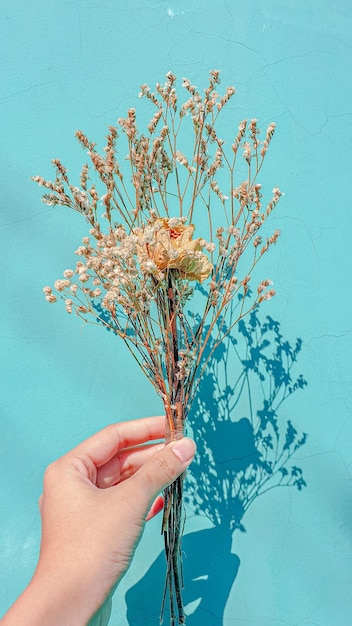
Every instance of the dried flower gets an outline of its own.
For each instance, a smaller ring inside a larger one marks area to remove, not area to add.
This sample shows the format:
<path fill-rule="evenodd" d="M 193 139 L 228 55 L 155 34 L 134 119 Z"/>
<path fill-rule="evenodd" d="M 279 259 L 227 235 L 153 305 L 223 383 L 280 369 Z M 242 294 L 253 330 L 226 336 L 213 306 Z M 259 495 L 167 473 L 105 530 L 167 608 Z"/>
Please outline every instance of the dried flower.
<path fill-rule="evenodd" d="M 220 83 L 218 69 L 210 72 L 208 85 L 202 93 L 186 78 L 181 82 L 187 98 L 179 104 L 175 74 L 168 72 L 164 83 L 157 83 L 154 93 L 147 85 L 142 85 L 140 95 L 153 109 L 145 133 L 138 133 L 136 109 L 130 107 L 125 118 L 119 118 L 120 137 L 115 127 L 109 127 L 106 145 L 101 155 L 81 130 L 75 135 L 88 156 L 91 165 L 84 164 L 80 174 L 80 187 L 71 184 L 66 170 L 59 160 L 53 160 L 56 176 L 53 182 L 36 175 L 33 179 L 47 191 L 42 200 L 51 207 L 60 204 L 79 212 L 89 224 L 89 232 L 76 251 L 78 258 L 75 268 L 65 270 L 62 277 L 43 290 L 47 301 L 63 300 L 69 315 L 74 311 L 86 321 L 94 319 L 123 339 L 163 401 L 166 415 L 166 441 L 180 437 L 200 379 L 215 350 L 243 317 L 275 294 L 268 279 L 261 281 L 253 293 L 250 287 L 252 271 L 262 257 L 280 236 L 277 230 L 262 243 L 260 230 L 283 194 L 276 186 L 263 211 L 263 194 L 258 177 L 276 126 L 272 122 L 267 129 L 264 141 L 260 142 L 256 118 L 241 121 L 231 147 L 217 133 L 217 119 L 236 90 L 228 86 L 222 96 L 216 89 Z M 180 588 L 179 557 L 170 546 L 178 545 L 182 524 L 182 477 L 165 491 L 166 502 L 163 523 L 168 566 L 168 590 L 172 588 L 181 624 L 185 622 Z M 243 149 L 245 173 L 242 182 L 235 173 L 238 150 Z M 117 143 L 124 145 L 129 172 L 118 161 Z M 201 237 L 194 240 L 195 222 Z M 193 145 L 189 151 L 189 138 L 193 133 Z M 171 519 L 168 513 L 171 509 L 178 514 Z M 179 144 L 187 137 L 185 149 Z M 197 289 L 199 297 L 191 298 Z M 104 214 L 99 215 L 100 204 Z"/>
<path fill-rule="evenodd" d="M 165 218 L 157 218 L 153 225 L 153 238 L 150 240 L 150 235 L 146 235 L 146 230 L 150 231 L 150 226 L 145 229 L 141 229 L 138 233 L 138 240 L 137 247 L 139 260 L 145 264 L 145 258 L 150 259 L 154 267 L 161 271 L 174 269 L 179 271 L 180 277 L 187 280 L 203 282 L 210 274 L 212 270 L 212 266 L 207 256 L 201 252 L 206 243 L 199 239 L 192 240 L 194 229 L 194 225 L 185 226 L 183 221 L 173 218 L 169 219 Z"/>

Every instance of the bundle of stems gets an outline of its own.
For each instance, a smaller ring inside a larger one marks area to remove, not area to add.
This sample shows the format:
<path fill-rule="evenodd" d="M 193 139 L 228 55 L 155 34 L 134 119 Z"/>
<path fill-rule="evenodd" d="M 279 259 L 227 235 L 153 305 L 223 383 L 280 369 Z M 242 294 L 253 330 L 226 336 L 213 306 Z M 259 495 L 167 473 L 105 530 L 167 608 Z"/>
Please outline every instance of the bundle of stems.
<path fill-rule="evenodd" d="M 280 235 L 277 230 L 265 238 L 259 233 L 282 194 L 277 186 L 264 206 L 258 177 L 276 126 L 271 122 L 261 140 L 256 119 L 241 121 L 230 145 L 218 136 L 217 119 L 236 90 L 229 86 L 222 96 L 216 90 L 219 81 L 219 71 L 211 71 L 208 84 L 202 95 L 187 78 L 181 83 L 187 99 L 180 104 L 175 75 L 169 72 L 164 84 L 157 84 L 154 93 L 146 84 L 141 87 L 140 97 L 146 99 L 155 110 L 144 134 L 138 133 L 135 108 L 129 109 L 127 117 L 118 119 L 118 126 L 110 128 L 102 155 L 81 130 L 75 135 L 88 154 L 90 163 L 83 166 L 78 187 L 70 183 L 66 169 L 58 159 L 53 160 L 56 176 L 53 182 L 36 175 L 33 179 L 47 190 L 42 199 L 46 204 L 67 206 L 81 214 L 88 222 L 90 229 L 76 252 L 80 258 L 74 269 L 67 269 L 52 287 L 43 288 L 47 302 L 63 299 L 68 313 L 76 312 L 83 320 L 101 324 L 123 339 L 134 357 L 164 403 L 166 419 L 166 442 L 182 437 L 199 381 L 216 349 L 245 315 L 274 295 L 270 279 L 259 280 L 256 289 L 250 288 L 250 281 L 258 262 Z M 162 603 L 161 622 L 167 594 L 170 602 L 170 625 L 183 624 L 186 620 L 182 599 L 182 573 L 181 540 L 183 528 L 183 478 L 181 477 L 165 490 L 165 502 L 162 526 L 167 564 L 165 589 Z M 128 175 L 117 159 L 117 147 L 124 141 L 130 170 Z M 194 239 L 195 223 L 201 236 Z M 238 156 L 241 160 L 235 172 Z"/>

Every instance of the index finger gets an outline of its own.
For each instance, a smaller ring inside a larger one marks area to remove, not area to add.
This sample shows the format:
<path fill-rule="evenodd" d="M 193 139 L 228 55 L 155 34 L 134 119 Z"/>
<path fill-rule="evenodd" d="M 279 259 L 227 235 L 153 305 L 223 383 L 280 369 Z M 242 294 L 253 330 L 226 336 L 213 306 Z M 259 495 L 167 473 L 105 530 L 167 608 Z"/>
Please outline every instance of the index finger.
<path fill-rule="evenodd" d="M 112 424 L 90 437 L 67 454 L 70 456 L 88 456 L 97 468 L 106 463 L 121 450 L 131 447 L 137 446 L 146 442 L 164 438 L 165 434 L 165 416 L 155 416 L 137 419 L 126 422 Z"/>

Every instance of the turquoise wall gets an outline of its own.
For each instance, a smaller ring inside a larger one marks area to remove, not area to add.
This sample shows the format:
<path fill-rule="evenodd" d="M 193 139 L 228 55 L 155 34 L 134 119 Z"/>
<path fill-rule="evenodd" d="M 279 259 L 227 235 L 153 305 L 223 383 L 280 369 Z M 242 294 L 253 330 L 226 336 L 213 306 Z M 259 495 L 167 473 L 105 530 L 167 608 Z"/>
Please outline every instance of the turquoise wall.
<path fill-rule="evenodd" d="M 243 529 L 230 534 L 222 525 L 215 529 L 202 511 L 189 504 L 185 541 L 188 625 L 301 626 L 347 626 L 351 619 L 351 501 L 352 441 L 351 352 L 352 346 L 350 213 L 352 82 L 352 8 L 349 0 L 246 0 L 108 0 L 82 0 L 17 2 L 2 0 L 1 21 L 1 213 L 2 261 L 0 498 L 0 615 L 17 596 L 30 577 L 37 558 L 40 524 L 37 506 L 44 469 L 49 462 L 109 422 L 157 413 L 162 407 L 121 344 L 100 328 L 86 325 L 44 302 L 42 287 L 53 282 L 72 261 L 74 252 L 86 230 L 79 217 L 63 209 L 52 209 L 40 203 L 40 192 L 29 177 L 36 174 L 51 178 L 50 158 L 59 156 L 75 175 L 84 158 L 72 135 L 80 127 L 102 146 L 106 128 L 135 103 L 140 84 L 162 81 L 168 69 L 202 87 L 211 68 L 222 69 L 223 85 L 234 84 L 238 91 L 229 110 L 234 129 L 243 117 L 257 117 L 263 129 L 273 119 L 278 129 L 261 180 L 269 191 L 278 184 L 285 194 L 270 223 L 283 234 L 265 264 L 279 295 L 259 311 L 262 330 L 269 314 L 279 330 L 266 335 L 273 353 L 279 344 L 286 359 L 275 366 L 286 367 L 297 338 L 304 342 L 292 365 L 292 381 L 300 376 L 308 383 L 281 402 L 277 412 L 281 425 L 290 420 L 298 434 L 308 433 L 307 441 L 294 452 L 288 466 L 299 467 L 307 486 L 300 490 L 283 486 L 255 496 L 242 521 Z M 155 626 L 158 622 L 160 597 L 158 565 L 162 550 L 158 519 L 149 523 L 132 566 L 115 595 L 111 624 Z M 236 475 L 227 438 L 206 441 Z M 266 391 L 253 379 L 252 406 L 261 408 Z M 193 434 L 201 447 L 207 432 L 200 415 Z M 246 417 L 250 400 L 243 396 L 234 415 L 239 419 Z M 222 491 L 220 514 L 232 515 Z M 282 390 L 281 382 L 267 376 L 266 383 Z M 205 465 L 193 467 L 196 478 L 206 471 Z M 238 371 L 238 361 L 230 382 L 234 385 Z M 236 451 L 240 440 L 232 432 Z M 210 400 L 214 400 L 213 389 L 207 389 Z"/>

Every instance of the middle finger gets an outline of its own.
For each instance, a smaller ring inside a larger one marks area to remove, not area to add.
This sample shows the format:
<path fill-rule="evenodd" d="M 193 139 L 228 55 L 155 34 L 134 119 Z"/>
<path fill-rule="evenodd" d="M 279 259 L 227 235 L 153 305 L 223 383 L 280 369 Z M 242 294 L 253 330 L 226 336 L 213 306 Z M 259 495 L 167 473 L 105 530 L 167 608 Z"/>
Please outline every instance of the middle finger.
<path fill-rule="evenodd" d="M 100 488 L 108 488 L 124 480 L 133 474 L 154 454 L 164 447 L 165 443 L 156 443 L 123 450 L 110 459 L 107 463 L 98 468 L 96 482 L 96 486 Z"/>

